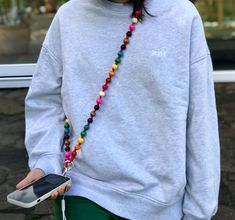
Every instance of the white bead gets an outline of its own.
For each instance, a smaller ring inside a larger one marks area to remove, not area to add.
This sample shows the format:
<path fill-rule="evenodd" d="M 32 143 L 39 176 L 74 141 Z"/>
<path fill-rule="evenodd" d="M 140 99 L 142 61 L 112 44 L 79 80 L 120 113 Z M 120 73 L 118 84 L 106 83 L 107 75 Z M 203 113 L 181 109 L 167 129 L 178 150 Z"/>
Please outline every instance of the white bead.
<path fill-rule="evenodd" d="M 132 22 L 136 24 L 137 22 L 138 24 L 138 19 L 134 17 L 132 18 Z"/>
<path fill-rule="evenodd" d="M 105 92 L 101 91 L 100 90 L 99 95 L 103 97 L 104 95 L 105 97 Z"/>

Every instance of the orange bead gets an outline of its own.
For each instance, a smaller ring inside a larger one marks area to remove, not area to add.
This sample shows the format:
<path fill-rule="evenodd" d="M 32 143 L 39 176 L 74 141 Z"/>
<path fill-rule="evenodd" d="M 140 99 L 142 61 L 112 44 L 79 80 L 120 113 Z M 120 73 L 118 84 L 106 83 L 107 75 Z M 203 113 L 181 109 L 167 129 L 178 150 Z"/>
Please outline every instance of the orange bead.
<path fill-rule="evenodd" d="M 110 75 L 111 77 L 115 75 L 115 72 L 114 71 L 110 71 L 109 73 L 109 77 Z"/>
<path fill-rule="evenodd" d="M 75 150 L 79 150 L 81 147 L 81 146 L 77 144 L 75 147 Z"/>

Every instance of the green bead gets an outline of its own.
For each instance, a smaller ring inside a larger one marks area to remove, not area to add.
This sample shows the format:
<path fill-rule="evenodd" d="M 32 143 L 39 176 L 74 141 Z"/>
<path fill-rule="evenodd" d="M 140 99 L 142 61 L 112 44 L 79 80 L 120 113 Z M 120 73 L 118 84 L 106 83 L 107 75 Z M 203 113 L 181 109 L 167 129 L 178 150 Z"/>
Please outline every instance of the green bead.
<path fill-rule="evenodd" d="M 115 62 L 120 63 L 121 62 L 120 58 L 116 58 L 115 61 Z"/>
<path fill-rule="evenodd" d="M 70 127 L 68 123 L 65 123 L 64 126 L 64 128 L 69 128 Z"/>
<path fill-rule="evenodd" d="M 83 131 L 79 134 L 81 134 L 81 136 L 86 136 L 86 131 Z"/>

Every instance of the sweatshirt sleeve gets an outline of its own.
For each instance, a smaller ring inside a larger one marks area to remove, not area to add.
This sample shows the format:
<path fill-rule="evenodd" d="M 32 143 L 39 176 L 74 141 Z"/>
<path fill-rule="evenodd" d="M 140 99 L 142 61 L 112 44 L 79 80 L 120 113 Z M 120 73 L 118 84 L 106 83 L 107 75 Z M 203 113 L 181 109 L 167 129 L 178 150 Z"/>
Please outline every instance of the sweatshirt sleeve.
<path fill-rule="evenodd" d="M 62 66 L 59 60 L 59 53 L 55 54 L 58 49 L 59 42 L 53 41 L 53 44 L 49 44 L 53 37 L 58 40 L 58 34 L 54 33 L 58 29 L 57 16 L 53 21 L 49 29 L 41 49 L 40 53 L 28 92 L 25 99 L 25 144 L 29 158 L 28 162 L 30 169 L 39 168 L 43 170 L 46 174 L 53 173 L 61 174 L 63 166 L 62 150 L 63 146 L 64 124 L 65 115 L 63 110 L 61 96 L 62 70 Z"/>
<path fill-rule="evenodd" d="M 218 207 L 218 203 L 220 179 L 220 149 L 217 114 L 213 75 L 213 68 L 210 54 L 203 31 L 202 23 L 199 16 L 195 21 L 192 31 L 192 40 L 190 74 L 189 97 L 189 103 L 186 134 L 186 174 L 187 180 L 183 204 L 183 220 L 209 220 L 216 214 Z"/>

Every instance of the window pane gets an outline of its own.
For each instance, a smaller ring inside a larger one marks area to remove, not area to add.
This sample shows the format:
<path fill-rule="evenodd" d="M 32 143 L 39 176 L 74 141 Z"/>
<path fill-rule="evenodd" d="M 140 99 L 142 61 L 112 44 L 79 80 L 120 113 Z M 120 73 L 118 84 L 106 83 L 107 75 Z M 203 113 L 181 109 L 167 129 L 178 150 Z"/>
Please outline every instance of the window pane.
<path fill-rule="evenodd" d="M 23 63 L 36 63 L 44 37 L 56 11 L 66 0 L 0 0 L 0 64 Z M 203 19 L 207 38 L 215 69 L 235 69 L 235 0 L 192 0 L 198 9 Z"/>
<path fill-rule="evenodd" d="M 203 19 L 205 28 L 206 34 L 214 63 L 216 69 L 235 69 L 235 0 L 206 0 L 202 1 L 196 0 L 195 3 Z"/>
<path fill-rule="evenodd" d="M 59 6 L 67 0 L 0 0 L 0 64 L 25 63 L 36 63 L 42 43 L 46 33 L 55 13 Z"/>

